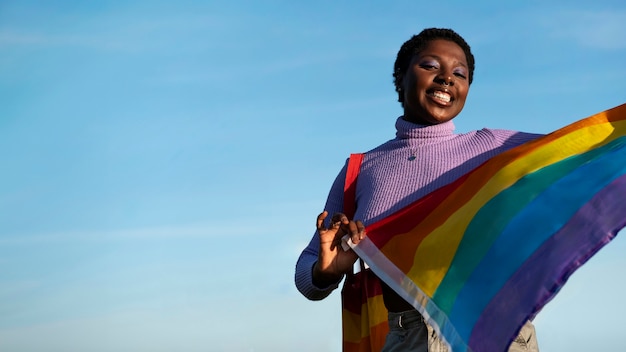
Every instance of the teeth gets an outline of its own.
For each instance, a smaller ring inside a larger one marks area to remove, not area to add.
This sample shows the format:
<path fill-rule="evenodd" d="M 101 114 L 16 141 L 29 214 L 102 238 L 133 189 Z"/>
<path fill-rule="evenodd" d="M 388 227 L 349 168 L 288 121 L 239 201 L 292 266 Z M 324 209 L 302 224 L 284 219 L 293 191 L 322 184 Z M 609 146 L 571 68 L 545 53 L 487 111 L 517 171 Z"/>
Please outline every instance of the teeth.
<path fill-rule="evenodd" d="M 449 94 L 439 91 L 435 91 L 433 94 L 434 97 L 447 103 L 448 102 L 450 102 L 451 98 Z"/>

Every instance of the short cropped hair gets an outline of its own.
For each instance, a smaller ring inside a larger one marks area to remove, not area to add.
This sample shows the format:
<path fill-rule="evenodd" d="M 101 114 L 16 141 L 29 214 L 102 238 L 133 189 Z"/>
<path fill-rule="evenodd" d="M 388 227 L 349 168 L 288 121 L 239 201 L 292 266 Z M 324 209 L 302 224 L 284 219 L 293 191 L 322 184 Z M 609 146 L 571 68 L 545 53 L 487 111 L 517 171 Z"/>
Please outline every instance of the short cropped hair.
<path fill-rule="evenodd" d="M 468 44 L 460 35 L 451 29 L 439 28 L 427 28 L 418 34 L 413 36 L 403 44 L 399 51 L 395 62 L 393 75 L 394 79 L 395 89 L 398 94 L 398 101 L 404 105 L 404 94 L 402 84 L 403 79 L 413 57 L 421 52 L 427 45 L 430 41 L 440 39 L 447 40 L 455 43 L 461 47 L 465 54 L 469 72 L 468 77 L 469 85 L 473 80 L 473 75 L 475 64 L 474 57 Z"/>

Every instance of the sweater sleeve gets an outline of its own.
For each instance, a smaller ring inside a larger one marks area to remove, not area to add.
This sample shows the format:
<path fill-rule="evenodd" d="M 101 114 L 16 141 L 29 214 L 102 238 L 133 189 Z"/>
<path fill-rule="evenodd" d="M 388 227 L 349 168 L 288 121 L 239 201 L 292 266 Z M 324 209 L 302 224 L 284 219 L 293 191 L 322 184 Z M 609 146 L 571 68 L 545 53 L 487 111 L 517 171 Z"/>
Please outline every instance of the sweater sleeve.
<path fill-rule="evenodd" d="M 334 290 L 338 287 L 343 277 L 335 283 L 327 287 L 318 287 L 313 284 L 312 272 L 318 258 L 319 244 L 319 235 L 316 230 L 308 245 L 302 252 L 296 264 L 295 273 L 295 284 L 298 290 L 307 298 L 311 300 L 321 300 L 327 297 Z M 325 209 L 331 215 L 342 211 L 343 207 L 343 189 L 347 166 L 345 164 L 343 168 L 336 178 L 329 193 L 326 203 Z M 330 215 L 326 220 L 328 223 Z"/>

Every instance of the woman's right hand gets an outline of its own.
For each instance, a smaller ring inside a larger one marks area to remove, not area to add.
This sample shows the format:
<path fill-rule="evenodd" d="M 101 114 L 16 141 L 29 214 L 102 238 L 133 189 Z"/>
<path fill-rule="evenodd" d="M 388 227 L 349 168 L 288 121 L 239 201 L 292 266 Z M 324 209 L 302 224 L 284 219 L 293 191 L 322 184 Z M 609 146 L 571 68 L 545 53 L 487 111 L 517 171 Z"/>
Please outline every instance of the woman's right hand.
<path fill-rule="evenodd" d="M 318 260 L 313 269 L 313 281 L 316 286 L 321 287 L 326 287 L 339 281 L 343 275 L 351 271 L 358 257 L 352 249 L 344 250 L 341 245 L 342 238 L 347 234 L 351 237 L 353 243 L 358 244 L 360 240 L 365 237 L 365 228 L 361 221 L 350 221 L 344 214 L 340 213 L 334 214 L 329 228 L 324 227 L 324 221 L 328 215 L 328 211 L 324 211 L 318 216 L 316 225 L 320 240 L 320 244 L 318 254 Z"/>

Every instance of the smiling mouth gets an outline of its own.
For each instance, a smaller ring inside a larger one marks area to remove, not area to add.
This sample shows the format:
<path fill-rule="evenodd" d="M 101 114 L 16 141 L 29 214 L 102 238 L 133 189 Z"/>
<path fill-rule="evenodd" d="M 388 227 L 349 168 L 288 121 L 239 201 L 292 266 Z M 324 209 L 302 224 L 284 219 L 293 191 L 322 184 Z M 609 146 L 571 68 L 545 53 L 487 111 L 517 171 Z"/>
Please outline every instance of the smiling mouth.
<path fill-rule="evenodd" d="M 445 104 L 449 103 L 452 101 L 452 97 L 449 93 L 437 90 L 428 93 L 429 97 L 430 96 L 435 100 Z"/>

